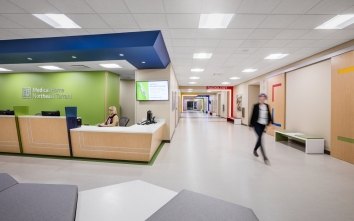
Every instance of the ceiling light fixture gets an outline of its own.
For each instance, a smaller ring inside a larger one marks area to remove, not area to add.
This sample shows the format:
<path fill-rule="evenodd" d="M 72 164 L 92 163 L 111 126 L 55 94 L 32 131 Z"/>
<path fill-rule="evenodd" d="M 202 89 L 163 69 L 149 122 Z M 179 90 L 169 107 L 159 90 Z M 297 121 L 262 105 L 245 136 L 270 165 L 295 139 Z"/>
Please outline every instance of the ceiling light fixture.
<path fill-rule="evenodd" d="M 277 54 L 271 54 L 264 58 L 264 59 L 268 59 L 272 60 L 277 59 L 281 59 L 289 55 L 287 54 L 275 53 Z"/>
<path fill-rule="evenodd" d="M 201 78 L 197 76 L 193 76 L 188 79 L 197 80 Z"/>
<path fill-rule="evenodd" d="M 72 56 L 73 60 L 74 59 L 78 58 L 76 56 Z"/>
<path fill-rule="evenodd" d="M 119 54 L 119 56 L 123 57 L 125 55 L 123 54 Z"/>
<path fill-rule="evenodd" d="M 13 71 L 5 68 L 4 68 L 0 68 L 0 72 L 8 72 Z"/>
<path fill-rule="evenodd" d="M 120 65 L 116 64 L 99 64 L 100 66 L 106 68 L 111 69 L 122 68 Z"/>
<path fill-rule="evenodd" d="M 231 83 L 229 82 L 223 82 L 220 84 L 225 85 L 227 85 Z"/>
<path fill-rule="evenodd" d="M 189 82 L 189 84 L 196 84 L 198 82 Z"/>
<path fill-rule="evenodd" d="M 216 13 L 214 14 L 201 14 L 200 17 L 199 24 L 199 28 L 207 28 L 211 29 L 222 28 L 227 28 L 234 14 L 220 14 Z"/>
<path fill-rule="evenodd" d="M 338 15 L 334 17 L 320 25 L 315 28 L 316 29 L 342 29 L 354 23 L 354 14 L 344 14 L 342 15 Z"/>
<path fill-rule="evenodd" d="M 194 59 L 210 59 L 212 57 L 212 53 L 194 53 L 193 56 Z"/>
<path fill-rule="evenodd" d="M 205 70 L 201 68 L 193 68 L 192 67 L 191 72 L 202 72 Z"/>
<path fill-rule="evenodd" d="M 48 70 L 65 70 L 59 67 L 50 65 L 46 65 L 44 66 L 39 66 L 40 68 Z"/>
<path fill-rule="evenodd" d="M 144 64 L 147 62 L 143 61 L 140 63 Z"/>
<path fill-rule="evenodd" d="M 258 70 L 253 68 L 247 68 L 249 69 L 245 69 L 241 72 L 248 73 L 256 72 Z"/>
<path fill-rule="evenodd" d="M 32 58 L 28 57 L 27 60 L 31 60 L 29 61 L 34 60 Z"/>
<path fill-rule="evenodd" d="M 237 80 L 241 78 L 239 77 L 235 77 L 237 76 L 233 77 L 228 78 L 232 80 Z"/>
<path fill-rule="evenodd" d="M 55 28 L 66 29 L 75 29 L 82 28 L 64 14 L 34 14 L 32 15 L 43 21 L 51 26 Z"/>

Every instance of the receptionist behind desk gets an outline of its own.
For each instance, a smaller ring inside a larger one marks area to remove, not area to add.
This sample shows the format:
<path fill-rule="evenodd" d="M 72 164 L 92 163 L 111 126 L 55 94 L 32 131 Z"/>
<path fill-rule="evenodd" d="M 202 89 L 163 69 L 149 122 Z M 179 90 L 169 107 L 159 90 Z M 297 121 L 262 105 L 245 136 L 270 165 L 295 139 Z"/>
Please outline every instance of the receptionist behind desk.
<path fill-rule="evenodd" d="M 115 106 L 111 106 L 110 108 L 109 106 L 109 115 L 106 121 L 105 122 L 98 125 L 100 127 L 114 127 L 119 126 L 119 118 L 117 114 L 117 108 Z"/>

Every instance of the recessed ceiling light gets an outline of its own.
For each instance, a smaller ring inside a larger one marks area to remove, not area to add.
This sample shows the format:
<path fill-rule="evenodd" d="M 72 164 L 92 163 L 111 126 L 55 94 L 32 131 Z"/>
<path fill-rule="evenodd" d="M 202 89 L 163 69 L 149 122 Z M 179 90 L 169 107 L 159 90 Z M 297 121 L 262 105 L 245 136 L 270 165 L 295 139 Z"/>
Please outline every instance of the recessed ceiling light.
<path fill-rule="evenodd" d="M 119 54 L 120 57 L 121 55 L 121 57 L 125 55 L 123 54 Z"/>
<path fill-rule="evenodd" d="M 48 24 L 55 28 L 69 29 L 80 28 L 82 28 L 64 14 L 33 14 L 34 16 Z"/>
<path fill-rule="evenodd" d="M 227 28 L 234 14 L 201 14 L 200 17 L 199 24 L 199 28 L 208 28 L 212 29 L 217 28 Z"/>
<path fill-rule="evenodd" d="M 207 90 L 208 94 L 209 93 L 213 92 L 211 90 Z"/>
<path fill-rule="evenodd" d="M 197 76 L 193 76 L 188 79 L 196 80 L 201 78 Z"/>
<path fill-rule="evenodd" d="M 265 59 L 281 59 L 289 55 L 287 54 L 275 53 L 277 54 L 271 54 L 264 58 Z"/>
<path fill-rule="evenodd" d="M 48 70 L 65 70 L 59 67 L 50 65 L 46 65 L 44 66 L 39 66 L 40 68 Z"/>
<path fill-rule="evenodd" d="M 258 70 L 253 68 L 247 68 L 249 69 L 245 69 L 241 72 L 248 73 L 256 72 Z"/>
<path fill-rule="evenodd" d="M 338 15 L 320 25 L 315 28 L 316 29 L 342 29 L 354 23 L 354 14 L 345 14 L 341 15 Z"/>
<path fill-rule="evenodd" d="M 189 82 L 189 84 L 196 84 L 198 82 Z"/>
<path fill-rule="evenodd" d="M 4 68 L 0 68 L 0 72 L 6 72 L 13 71 L 5 68 Z"/>
<path fill-rule="evenodd" d="M 220 84 L 225 85 L 227 85 L 231 83 L 229 82 L 223 82 Z"/>
<path fill-rule="evenodd" d="M 205 70 L 201 68 L 193 68 L 192 67 L 191 72 L 202 72 Z"/>
<path fill-rule="evenodd" d="M 112 63 L 114 64 L 98 64 L 101 66 L 105 68 L 113 69 L 118 68 L 122 68 L 120 65 L 116 64 Z"/>
<path fill-rule="evenodd" d="M 193 56 L 194 59 L 210 59 L 212 57 L 212 53 L 194 53 Z"/>
<path fill-rule="evenodd" d="M 27 60 L 34 60 L 32 58 L 28 57 Z"/>
<path fill-rule="evenodd" d="M 140 63 L 144 64 L 147 62 L 143 61 Z"/>
<path fill-rule="evenodd" d="M 230 77 L 231 80 L 236 80 L 240 79 L 240 77 Z"/>

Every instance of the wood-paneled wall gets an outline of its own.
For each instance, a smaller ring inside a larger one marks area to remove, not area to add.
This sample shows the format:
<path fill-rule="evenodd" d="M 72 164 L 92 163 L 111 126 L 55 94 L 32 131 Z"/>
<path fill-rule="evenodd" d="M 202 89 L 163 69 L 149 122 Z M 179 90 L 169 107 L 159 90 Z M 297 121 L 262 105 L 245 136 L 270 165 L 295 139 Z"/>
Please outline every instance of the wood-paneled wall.
<path fill-rule="evenodd" d="M 352 163 L 354 163 L 354 51 L 352 51 L 332 58 L 332 79 L 331 106 L 332 110 L 331 117 L 331 155 L 342 160 Z"/>
<path fill-rule="evenodd" d="M 267 87 L 268 103 L 270 106 L 271 113 L 273 117 L 273 124 L 272 126 L 267 128 L 267 133 L 271 135 L 274 135 L 274 130 L 284 130 L 285 128 L 285 94 L 286 90 L 285 89 L 286 85 L 285 80 L 285 73 L 267 79 Z"/>

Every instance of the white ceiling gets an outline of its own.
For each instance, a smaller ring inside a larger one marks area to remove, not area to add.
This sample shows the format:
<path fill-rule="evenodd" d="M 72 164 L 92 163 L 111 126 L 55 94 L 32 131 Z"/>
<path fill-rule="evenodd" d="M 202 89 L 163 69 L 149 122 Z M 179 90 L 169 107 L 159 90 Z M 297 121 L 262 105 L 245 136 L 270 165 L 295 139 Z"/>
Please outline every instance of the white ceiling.
<path fill-rule="evenodd" d="M 276 69 L 354 38 L 354 25 L 342 30 L 314 30 L 315 27 L 337 14 L 346 13 L 354 13 L 354 0 L 0 0 L 0 39 L 11 39 L 109 33 L 150 30 L 162 30 L 173 65 L 180 85 L 188 85 L 190 76 L 201 76 L 196 86 L 205 85 L 219 85 L 224 81 L 230 81 L 235 84 Z M 199 13 L 236 13 L 227 29 L 198 29 Z M 82 27 L 82 29 L 54 29 L 31 15 L 33 13 L 64 13 Z M 195 52 L 210 52 L 214 54 L 211 60 L 193 60 L 191 55 Z M 271 53 L 290 53 L 287 57 L 281 60 L 268 61 L 262 58 Z M 205 68 L 204 72 L 197 74 L 190 73 L 190 68 Z M 257 73 L 242 73 L 243 68 L 258 68 Z M 242 77 L 237 81 L 228 80 L 233 76 Z"/>

